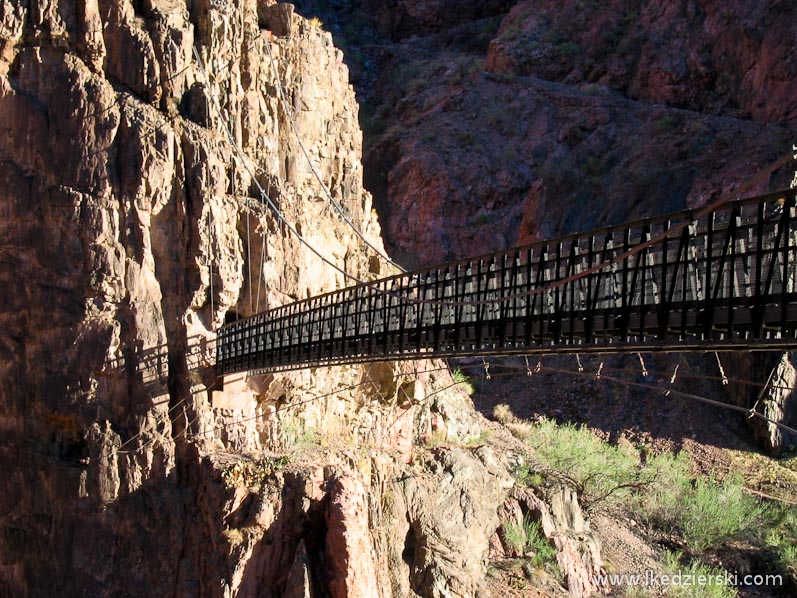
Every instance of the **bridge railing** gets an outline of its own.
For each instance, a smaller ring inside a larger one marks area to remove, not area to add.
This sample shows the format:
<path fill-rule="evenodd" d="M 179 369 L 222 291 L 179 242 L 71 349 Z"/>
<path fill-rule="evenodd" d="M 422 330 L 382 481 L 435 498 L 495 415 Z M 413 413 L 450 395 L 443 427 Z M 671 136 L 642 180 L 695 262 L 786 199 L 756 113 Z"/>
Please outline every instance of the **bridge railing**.
<path fill-rule="evenodd" d="M 250 369 L 280 369 L 309 365 L 413 357 L 420 353 L 443 355 L 582 350 L 616 351 L 628 346 L 643 346 L 648 350 L 674 349 L 685 345 L 734 344 L 779 345 L 793 338 L 797 322 L 795 300 L 797 235 L 794 192 L 780 192 L 729 203 L 698 218 L 692 210 L 562 237 L 346 288 L 274 309 L 226 326 L 219 331 L 217 368 L 223 372 Z"/>

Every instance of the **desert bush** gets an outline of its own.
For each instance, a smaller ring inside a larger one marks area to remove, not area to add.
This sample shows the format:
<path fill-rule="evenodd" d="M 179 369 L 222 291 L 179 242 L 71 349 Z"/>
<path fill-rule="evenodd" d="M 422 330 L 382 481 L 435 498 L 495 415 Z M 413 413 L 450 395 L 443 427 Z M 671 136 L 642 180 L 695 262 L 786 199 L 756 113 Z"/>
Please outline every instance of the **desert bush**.
<path fill-rule="evenodd" d="M 744 492 L 741 478 L 734 476 L 727 478 L 718 484 L 712 479 L 697 479 L 691 492 L 687 494 L 677 521 L 683 537 L 690 549 L 700 552 L 712 546 L 720 545 L 732 540 L 749 537 L 761 521 L 763 510 L 758 501 Z"/>
<path fill-rule="evenodd" d="M 504 525 L 504 538 L 508 546 L 517 554 L 524 555 L 532 552 L 531 561 L 532 565 L 539 568 L 555 563 L 556 551 L 546 538 L 539 522 L 526 515 L 520 523 L 512 521 L 508 522 Z"/>
<path fill-rule="evenodd" d="M 571 424 L 558 425 L 550 420 L 544 420 L 535 426 L 529 438 L 529 442 L 542 463 L 560 472 L 571 481 L 588 509 L 603 501 L 616 502 L 647 482 L 649 475 L 638 468 L 638 455 L 632 455 L 618 447 L 605 443 L 585 427 Z"/>
<path fill-rule="evenodd" d="M 691 464 L 688 456 L 684 453 L 677 455 L 670 453 L 664 453 L 649 459 L 646 466 L 649 471 L 653 482 L 644 493 L 637 495 L 631 505 L 636 517 L 650 526 L 668 532 L 675 531 L 678 525 L 679 513 L 692 488 Z"/>
<path fill-rule="evenodd" d="M 676 456 L 665 454 L 653 459 L 648 466 L 653 474 L 653 480 L 644 493 L 638 496 L 639 516 L 652 526 L 666 532 L 677 532 L 693 552 L 701 552 L 712 546 L 718 546 L 734 540 L 752 536 L 763 515 L 763 510 L 756 499 L 745 493 L 742 479 L 736 476 L 729 476 L 719 483 L 714 478 L 691 480 L 689 459 L 685 456 Z"/>
<path fill-rule="evenodd" d="M 678 455 L 666 453 L 649 457 L 644 464 L 640 462 L 638 452 L 605 443 L 585 427 L 570 424 L 559 425 L 547 419 L 532 427 L 529 442 L 540 462 L 561 473 L 573 483 L 587 510 L 602 502 L 626 509 L 648 527 L 678 536 L 693 554 L 736 541 L 750 541 L 760 545 L 764 540 L 761 529 L 770 528 L 767 542 L 776 554 L 783 568 L 797 571 L 797 553 L 793 538 L 797 536 L 797 510 L 786 510 L 770 515 L 770 524 L 764 525 L 767 513 L 758 500 L 746 492 L 741 476 L 730 475 L 721 480 L 693 476 L 691 460 L 685 452 Z"/>
<path fill-rule="evenodd" d="M 474 393 L 474 389 L 472 385 L 469 380 L 469 377 L 465 374 L 459 369 L 455 369 L 452 373 L 452 377 L 454 382 L 458 388 L 467 394 L 471 395 Z"/>
<path fill-rule="evenodd" d="M 681 583 L 673 583 L 667 586 L 667 595 L 674 598 L 736 598 L 738 594 L 737 590 L 728 583 L 724 570 L 707 566 L 696 560 L 685 561 L 680 553 L 665 552 L 664 564 L 666 572 L 671 579 Z M 704 584 L 695 583 L 702 577 L 707 582 Z"/>
<path fill-rule="evenodd" d="M 789 505 L 780 505 L 769 510 L 768 532 L 765 539 L 766 543 L 775 553 L 779 567 L 790 574 L 797 581 L 797 529 L 797 508 Z"/>
<path fill-rule="evenodd" d="M 515 421 L 516 418 L 512 412 L 511 407 L 504 403 L 500 403 L 495 406 L 493 410 L 493 416 L 495 420 L 505 425 L 508 422 Z"/>
<path fill-rule="evenodd" d="M 537 488 L 543 485 L 545 481 L 544 475 L 532 469 L 530 465 L 523 463 L 514 468 L 513 474 L 518 484 L 526 487 Z"/>

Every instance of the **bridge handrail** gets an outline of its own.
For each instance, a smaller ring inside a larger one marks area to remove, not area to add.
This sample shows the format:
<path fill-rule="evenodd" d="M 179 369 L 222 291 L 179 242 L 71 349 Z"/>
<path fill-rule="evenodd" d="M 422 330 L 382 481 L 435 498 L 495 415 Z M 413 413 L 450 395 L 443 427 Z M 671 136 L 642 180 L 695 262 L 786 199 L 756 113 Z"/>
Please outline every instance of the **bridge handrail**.
<path fill-rule="evenodd" d="M 313 302 L 321 302 L 325 299 L 340 294 L 349 294 L 363 288 L 369 288 L 376 285 L 383 285 L 386 289 L 390 283 L 397 280 L 410 280 L 414 277 L 422 276 L 432 271 L 487 261 L 495 258 L 559 244 L 587 237 L 595 237 L 619 231 L 625 231 L 666 222 L 697 222 L 693 215 L 702 208 L 692 208 L 603 227 L 586 231 L 572 233 L 484 254 L 460 259 L 403 273 L 399 273 L 364 284 L 353 285 L 289 303 L 270 309 L 263 313 L 254 315 L 226 324 L 217 330 L 222 334 L 227 328 L 238 326 L 251 319 L 262 316 L 266 313 L 287 309 L 298 309 Z M 742 207 L 796 195 L 797 191 L 793 189 L 784 189 L 770 193 L 734 200 L 723 204 L 702 217 L 722 212 L 731 211 L 736 207 Z"/>

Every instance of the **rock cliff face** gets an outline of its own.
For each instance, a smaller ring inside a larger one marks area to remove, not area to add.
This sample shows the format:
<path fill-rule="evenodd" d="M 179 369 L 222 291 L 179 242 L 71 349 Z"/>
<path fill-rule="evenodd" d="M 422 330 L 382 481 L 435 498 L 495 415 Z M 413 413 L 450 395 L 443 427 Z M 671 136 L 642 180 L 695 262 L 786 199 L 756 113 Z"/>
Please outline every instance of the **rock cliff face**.
<path fill-rule="evenodd" d="M 797 7 L 785 1 L 685 0 L 663 3 L 649 0 L 465 2 L 452 9 L 446 3 L 421 0 L 364 0 L 360 3 L 377 15 L 377 26 L 386 39 L 363 49 L 378 66 L 372 87 L 361 86 L 366 103 L 366 181 L 382 218 L 386 244 L 392 253 L 409 265 L 433 264 L 554 236 L 703 205 L 729 193 L 791 149 L 797 125 L 797 53 L 793 41 L 797 32 Z M 760 405 L 777 421 L 794 422 L 795 398 L 776 392 Z M 755 421 L 755 434 L 773 455 L 795 441 Z M 750 378 L 764 382 L 779 355 L 740 364 Z M 750 194 L 788 187 L 795 173 L 791 168 L 758 185 Z M 731 399 L 750 408 L 758 398 L 737 388 Z M 409 39 L 405 26 L 414 21 L 416 37 Z M 778 375 L 792 376 L 786 362 Z"/>
<path fill-rule="evenodd" d="M 373 90 L 367 90 L 373 135 L 369 138 L 366 155 L 367 185 L 383 215 L 387 247 L 406 260 L 431 263 L 503 248 L 525 241 L 699 205 L 732 189 L 788 151 L 797 116 L 795 99 L 795 8 L 788 2 L 747 3 L 688 0 L 664 4 L 639 0 L 599 2 L 514 2 L 505 14 L 470 1 L 459 11 L 440 10 L 435 27 L 418 28 L 426 35 L 371 49 L 382 69 Z M 425 14 L 434 3 L 408 1 L 400 3 L 370 1 L 379 14 Z M 786 176 L 770 182 L 773 187 L 786 186 Z M 395 26 L 383 25 L 386 34 L 397 36 Z M 416 246 L 427 248 L 416 256 Z"/>
<path fill-rule="evenodd" d="M 292 7 L 267 1 L 81 0 L 74 2 L 1 2 L 0 13 L 0 455 L 8 488 L 0 499 L 0 593 L 5 595 L 350 596 L 474 596 L 482 592 L 488 541 L 499 525 L 498 508 L 509 497 L 509 463 L 487 449 L 445 447 L 419 452 L 414 445 L 423 436 L 462 441 L 479 438 L 480 423 L 442 364 L 352 366 L 222 381 L 213 374 L 214 330 L 226 321 L 346 284 L 340 273 L 323 265 L 264 204 L 262 189 L 296 230 L 338 267 L 362 278 L 388 274 L 388 269 L 335 215 L 304 157 L 290 120 L 328 190 L 371 243 L 381 248 L 379 225 L 362 185 L 361 142 L 354 97 L 340 53 L 317 25 L 293 14 Z M 601 566 L 589 541 L 582 560 L 568 551 L 565 570 L 577 589 Z M 284 84 L 286 103 L 279 102 L 278 85 Z"/>

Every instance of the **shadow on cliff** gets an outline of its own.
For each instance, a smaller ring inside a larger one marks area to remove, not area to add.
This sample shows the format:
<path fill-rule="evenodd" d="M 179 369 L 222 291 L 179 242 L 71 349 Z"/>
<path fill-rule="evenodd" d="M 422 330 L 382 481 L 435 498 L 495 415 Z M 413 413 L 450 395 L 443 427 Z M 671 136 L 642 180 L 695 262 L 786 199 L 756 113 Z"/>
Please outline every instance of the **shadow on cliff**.
<path fill-rule="evenodd" d="M 319 500 L 308 497 L 310 481 L 297 474 L 286 473 L 283 484 L 268 479 L 266 492 L 250 493 L 236 510 L 227 517 L 226 523 L 228 528 L 245 529 L 256 524 L 259 515 L 273 507 L 277 509 L 272 521 L 262 536 L 252 548 L 251 557 L 247 560 L 237 595 L 241 598 L 302 598 L 309 596 L 324 598 L 329 597 L 326 551 L 326 515 L 328 496 L 326 491 Z"/>
<path fill-rule="evenodd" d="M 163 344 L 143 350 L 139 347 L 126 347 L 123 357 L 104 361 L 102 371 L 111 375 L 124 373 L 128 374 L 128 379 L 135 380 L 142 385 L 142 389 L 146 396 L 155 396 L 168 393 L 169 357 L 169 348 L 168 344 Z M 204 378 L 210 368 L 209 359 L 215 359 L 216 340 L 208 338 L 202 335 L 194 335 L 187 338 L 185 357 L 186 366 L 188 374 L 199 374 Z M 210 386 L 214 381 L 207 381 Z"/>
<path fill-rule="evenodd" d="M 678 451 L 689 440 L 721 448 L 732 448 L 747 451 L 759 451 L 745 422 L 744 415 L 671 392 L 667 394 L 668 389 L 732 404 L 713 355 L 689 355 L 677 356 L 643 354 L 642 359 L 636 354 L 599 356 L 547 356 L 541 360 L 542 367 L 537 373 L 538 356 L 529 357 L 529 377 L 523 358 L 489 358 L 491 379 L 485 379 L 482 362 L 461 362 L 460 366 L 471 378 L 476 409 L 492 420 L 495 407 L 500 404 L 508 405 L 516 417 L 531 421 L 542 417 L 585 425 L 598 431 L 612 443 L 622 436 L 634 441 L 655 442 L 663 448 Z M 721 356 L 729 377 L 734 378 L 729 357 Z M 676 363 L 679 369 L 672 382 Z"/>

